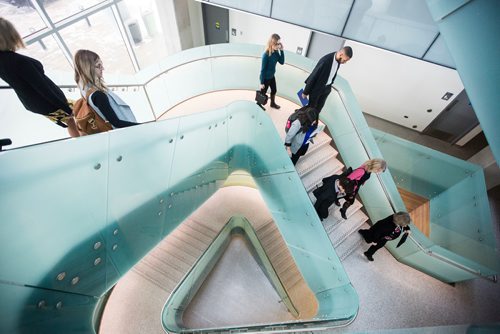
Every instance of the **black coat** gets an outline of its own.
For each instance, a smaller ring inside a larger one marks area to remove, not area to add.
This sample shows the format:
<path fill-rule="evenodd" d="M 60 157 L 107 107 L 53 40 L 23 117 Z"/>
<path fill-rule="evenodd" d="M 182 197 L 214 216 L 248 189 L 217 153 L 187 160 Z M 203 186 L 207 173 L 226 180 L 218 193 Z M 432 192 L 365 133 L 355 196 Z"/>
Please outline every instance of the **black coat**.
<path fill-rule="evenodd" d="M 323 185 L 315 190 L 313 192 L 317 200 L 314 206 L 319 217 L 319 218 L 324 219 L 328 216 L 328 210 L 331 205 L 338 199 L 338 195 L 335 190 L 335 184 L 336 180 L 342 176 L 340 175 L 333 175 L 323 179 Z"/>
<path fill-rule="evenodd" d="M 332 67 L 336 52 L 324 55 L 321 59 L 320 59 L 311 73 L 305 81 L 306 85 L 304 89 L 304 95 L 314 95 L 316 96 L 322 93 L 325 89 L 325 87 L 328 83 L 328 81 Z"/>
<path fill-rule="evenodd" d="M 366 241 L 371 242 L 375 242 L 377 243 L 382 241 L 393 240 L 399 237 L 401 233 L 410 229 L 409 227 L 403 227 L 399 229 L 399 233 L 395 231 L 397 226 L 393 221 L 393 215 L 392 215 L 378 221 L 365 233 Z"/>
<path fill-rule="evenodd" d="M 71 108 L 68 106 L 66 98 L 61 89 L 44 74 L 44 70 L 42 64 L 38 61 L 32 58 L 10 51 L 0 51 L 0 77 L 14 90 L 26 109 L 38 114 L 46 115 L 59 109 L 65 110 L 68 114 L 72 113 Z"/>

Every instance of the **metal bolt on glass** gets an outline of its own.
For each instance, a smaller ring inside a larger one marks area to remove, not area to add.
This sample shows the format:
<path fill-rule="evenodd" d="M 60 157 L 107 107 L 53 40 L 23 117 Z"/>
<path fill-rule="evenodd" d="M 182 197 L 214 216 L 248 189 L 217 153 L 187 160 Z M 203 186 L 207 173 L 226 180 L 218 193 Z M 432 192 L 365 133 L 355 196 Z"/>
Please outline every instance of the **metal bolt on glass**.
<path fill-rule="evenodd" d="M 95 170 L 99 170 L 101 168 L 101 164 L 99 163 L 97 163 L 94 167 Z"/>
<path fill-rule="evenodd" d="M 100 248 L 102 244 L 100 241 L 97 241 L 94 245 L 94 250 L 96 250 Z"/>
<path fill-rule="evenodd" d="M 58 281 L 61 281 L 65 278 L 66 274 L 65 272 L 62 272 L 58 274 L 56 278 Z"/>
<path fill-rule="evenodd" d="M 80 280 L 78 276 L 74 277 L 71 281 L 71 284 L 74 285 L 76 285 L 79 281 Z"/>

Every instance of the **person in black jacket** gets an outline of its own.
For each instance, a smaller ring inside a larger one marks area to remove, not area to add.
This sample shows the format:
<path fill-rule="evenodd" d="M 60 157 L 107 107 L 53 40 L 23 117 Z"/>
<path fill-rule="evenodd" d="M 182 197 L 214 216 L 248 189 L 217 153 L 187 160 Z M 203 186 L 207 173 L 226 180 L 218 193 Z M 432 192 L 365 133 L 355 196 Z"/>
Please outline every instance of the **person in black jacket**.
<path fill-rule="evenodd" d="M 346 46 L 340 50 L 326 55 L 321 58 L 311 73 L 305 81 L 306 85 L 301 96 L 310 100 L 308 106 L 315 107 L 320 113 L 330 92 L 339 68 L 341 64 L 344 64 L 352 58 L 353 54 L 352 47 Z"/>
<path fill-rule="evenodd" d="M 17 50 L 25 47 L 23 40 L 13 25 L 8 21 L 0 17 L 0 76 L 5 82 L 11 86 L 26 109 L 34 113 L 45 116 L 58 125 L 68 129 L 70 136 L 75 137 L 79 136 L 75 123 L 72 117 L 72 111 L 62 90 L 44 74 L 44 69 L 42 64 L 38 60 L 16 53 Z"/>
<path fill-rule="evenodd" d="M 344 197 L 349 193 L 353 192 L 353 188 L 354 184 L 343 174 L 339 175 L 334 174 L 334 175 L 324 178 L 322 186 L 313 191 L 313 193 L 317 200 L 314 205 L 315 208 L 320 220 L 326 219 L 329 214 L 329 207 L 334 203 L 339 206 L 339 199 Z"/>
<path fill-rule="evenodd" d="M 134 115 L 130 109 L 118 96 L 108 89 L 104 81 L 103 76 L 104 66 L 98 54 L 92 51 L 83 49 L 76 52 L 74 58 L 74 69 L 75 81 L 80 89 L 82 97 L 87 97 L 87 92 L 90 92 L 88 103 L 97 113 L 103 116 L 103 120 L 110 123 L 113 128 L 121 128 L 140 124 L 137 123 Z M 125 104 L 126 108 L 119 108 Z"/>
<path fill-rule="evenodd" d="M 384 246 L 386 242 L 398 238 L 404 231 L 404 234 L 397 246 L 398 247 L 406 241 L 406 239 L 410 232 L 410 217 L 408 213 L 404 212 L 398 212 L 376 222 L 370 229 L 360 229 L 359 231 L 366 243 L 374 243 L 364 254 L 369 261 L 374 261 L 373 256 L 376 251 Z"/>

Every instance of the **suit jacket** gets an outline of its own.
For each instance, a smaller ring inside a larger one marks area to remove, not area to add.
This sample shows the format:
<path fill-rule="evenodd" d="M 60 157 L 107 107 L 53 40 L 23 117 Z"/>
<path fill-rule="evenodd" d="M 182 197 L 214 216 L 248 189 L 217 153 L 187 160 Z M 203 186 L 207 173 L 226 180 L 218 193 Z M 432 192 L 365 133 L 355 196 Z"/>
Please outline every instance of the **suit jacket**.
<path fill-rule="evenodd" d="M 306 85 L 304 89 L 304 95 L 316 95 L 320 94 L 324 91 L 325 87 L 328 83 L 329 76 L 331 71 L 336 52 L 333 52 L 322 57 L 318 62 L 312 72 L 305 81 Z"/>
<path fill-rule="evenodd" d="M 393 221 L 393 215 L 389 216 L 376 222 L 369 230 L 369 238 L 375 242 L 386 240 L 393 240 L 399 237 L 403 233 L 411 229 L 408 227 L 401 227 L 399 233 L 394 233 L 397 226 Z"/>

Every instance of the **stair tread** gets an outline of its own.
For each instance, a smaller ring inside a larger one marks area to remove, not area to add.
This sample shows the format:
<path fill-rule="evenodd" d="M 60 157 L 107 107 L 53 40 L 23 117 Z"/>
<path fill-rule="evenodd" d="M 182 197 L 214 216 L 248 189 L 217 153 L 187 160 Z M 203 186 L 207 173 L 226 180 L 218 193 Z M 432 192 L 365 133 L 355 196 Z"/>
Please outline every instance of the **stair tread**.
<path fill-rule="evenodd" d="M 319 166 L 331 159 L 336 159 L 337 152 L 330 146 L 325 146 L 317 150 L 310 155 L 300 159 L 299 160 L 296 166 L 297 173 L 302 177 L 314 170 Z"/>
<path fill-rule="evenodd" d="M 308 192 L 313 189 L 318 185 L 321 184 L 322 179 L 333 174 L 337 174 L 341 171 L 344 166 L 338 159 L 334 158 L 330 158 L 324 163 L 305 175 L 302 179 L 305 188 Z"/>
<path fill-rule="evenodd" d="M 346 239 L 351 233 L 355 233 L 359 228 L 368 218 L 362 211 L 359 210 L 352 214 L 349 218 L 343 222 L 337 224 L 335 229 L 329 233 L 329 237 L 332 242 L 335 248 Z"/>

